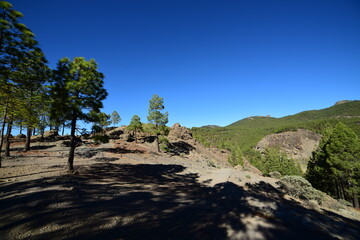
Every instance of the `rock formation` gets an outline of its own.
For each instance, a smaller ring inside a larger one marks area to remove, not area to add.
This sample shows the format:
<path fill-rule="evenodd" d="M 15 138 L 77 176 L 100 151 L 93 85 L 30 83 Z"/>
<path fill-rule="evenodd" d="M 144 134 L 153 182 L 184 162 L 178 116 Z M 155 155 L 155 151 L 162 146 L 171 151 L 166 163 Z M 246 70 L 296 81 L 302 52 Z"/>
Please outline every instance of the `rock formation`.
<path fill-rule="evenodd" d="M 291 131 L 289 132 L 285 132 L 276 134 L 272 134 L 265 137 L 257 144 L 256 149 L 261 152 L 270 147 L 274 148 L 278 148 L 286 153 L 289 158 L 300 160 L 305 159 L 309 159 L 312 153 L 317 147 L 322 136 L 322 135 L 313 132 L 308 130 L 303 129 L 299 129 L 295 132 Z"/>
<path fill-rule="evenodd" d="M 188 140 L 192 139 L 192 135 L 191 131 L 187 128 L 186 127 L 182 127 L 179 123 L 175 123 L 171 128 L 169 134 L 168 133 L 168 138 L 171 140 L 177 140 L 179 139 L 184 140 Z"/>

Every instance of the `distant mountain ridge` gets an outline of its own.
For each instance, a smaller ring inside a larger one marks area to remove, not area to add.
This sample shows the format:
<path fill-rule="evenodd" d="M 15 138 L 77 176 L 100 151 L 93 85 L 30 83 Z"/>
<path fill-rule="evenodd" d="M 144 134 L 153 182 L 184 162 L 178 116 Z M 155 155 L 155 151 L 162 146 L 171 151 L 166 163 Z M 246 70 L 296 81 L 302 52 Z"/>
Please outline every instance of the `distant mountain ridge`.
<path fill-rule="evenodd" d="M 337 119 L 342 118 L 347 118 L 360 117 L 360 101 L 358 100 L 351 101 L 347 100 L 343 100 L 337 102 L 332 106 L 328 108 L 317 110 L 312 110 L 301 112 L 297 114 L 286 116 L 281 118 L 263 117 L 250 117 L 240 120 L 229 125 L 226 127 L 237 128 L 251 128 L 258 127 L 266 125 L 271 125 L 273 124 L 278 125 L 278 123 L 283 124 L 287 122 L 301 122 L 314 120 L 329 119 L 333 118 Z"/>
<path fill-rule="evenodd" d="M 216 125 L 207 125 L 200 127 L 203 128 L 212 129 L 215 128 L 220 128 L 220 126 Z"/>

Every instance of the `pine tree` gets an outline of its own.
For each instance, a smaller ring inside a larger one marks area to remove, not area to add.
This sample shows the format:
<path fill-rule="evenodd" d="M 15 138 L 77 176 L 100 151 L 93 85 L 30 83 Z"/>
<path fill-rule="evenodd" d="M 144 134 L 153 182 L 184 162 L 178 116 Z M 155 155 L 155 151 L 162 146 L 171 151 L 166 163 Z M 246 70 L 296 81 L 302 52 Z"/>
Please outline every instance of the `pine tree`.
<path fill-rule="evenodd" d="M 307 177 L 312 184 L 319 189 L 328 193 L 341 199 L 352 199 L 354 207 L 359 208 L 358 196 L 360 195 L 360 141 L 356 134 L 352 130 L 342 123 L 339 122 L 330 134 L 321 142 L 318 150 L 313 154 L 313 158 L 309 164 L 308 168 Z"/>
<path fill-rule="evenodd" d="M 137 131 L 143 131 L 143 127 L 139 116 L 135 115 L 134 115 L 131 120 L 130 124 L 127 128 L 128 130 L 133 131 L 135 139 L 136 144 L 137 142 L 137 134 L 136 136 Z"/>
<path fill-rule="evenodd" d="M 45 86 L 45 83 L 49 82 L 50 74 L 50 70 L 47 65 L 47 61 L 41 49 L 37 48 L 33 50 L 29 51 L 23 62 L 18 65 L 19 70 L 13 74 L 18 80 L 19 78 L 17 87 L 20 89 L 20 98 L 22 101 L 22 106 L 19 110 L 21 111 L 20 115 L 22 120 L 22 124 L 27 127 L 27 136 L 24 151 L 28 151 L 30 148 L 30 140 L 33 130 L 41 125 L 41 117 L 47 113 L 49 108 L 48 90 Z"/>
<path fill-rule="evenodd" d="M 359 208 L 358 195 L 360 195 L 360 184 L 359 180 L 360 162 L 360 143 L 358 138 L 354 132 L 344 124 L 340 122 L 338 123 L 329 139 L 328 143 L 325 147 L 326 153 L 329 155 L 327 160 L 333 173 L 338 180 L 341 181 L 345 188 L 345 192 L 350 196 L 352 196 L 354 205 L 355 207 Z"/>
<path fill-rule="evenodd" d="M 158 152 L 159 151 L 160 153 L 159 136 L 163 134 L 165 129 L 166 129 L 166 125 L 168 122 L 168 112 L 162 113 L 164 112 L 161 111 L 165 109 L 164 104 L 163 98 L 162 98 L 155 94 L 149 102 L 150 102 L 147 120 L 148 118 L 149 123 L 153 124 L 154 128 L 154 132 L 156 136 Z"/>
<path fill-rule="evenodd" d="M 120 122 L 121 122 L 122 119 L 121 118 L 117 111 L 113 111 L 111 115 L 111 122 L 113 125 L 114 126 Z"/>
<path fill-rule="evenodd" d="M 59 61 L 57 68 L 54 72 L 53 84 L 51 90 L 51 94 L 53 99 L 52 106 L 53 120 L 60 116 L 64 119 L 71 121 L 71 139 L 67 169 L 70 171 L 74 171 L 73 163 L 76 145 L 75 136 L 76 126 L 77 120 L 93 121 L 91 112 L 99 113 L 102 106 L 102 101 L 106 98 L 107 93 L 103 86 L 104 84 L 103 80 L 104 75 L 98 71 L 96 62 L 91 58 L 88 62 L 82 57 L 76 57 L 71 62 L 69 58 L 64 58 Z"/>

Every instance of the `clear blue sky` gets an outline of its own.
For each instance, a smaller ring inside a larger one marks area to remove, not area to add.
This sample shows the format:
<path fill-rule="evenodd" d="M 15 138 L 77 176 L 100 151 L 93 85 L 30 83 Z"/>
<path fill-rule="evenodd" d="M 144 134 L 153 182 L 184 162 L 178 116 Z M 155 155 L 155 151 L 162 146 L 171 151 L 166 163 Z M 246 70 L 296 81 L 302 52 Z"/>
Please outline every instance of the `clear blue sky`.
<path fill-rule="evenodd" d="M 162 0 L 104 0 L 100 1 L 86 0 L 10 0 L 14 7 L 25 15 L 22 21 L 34 32 L 53 68 L 61 57 L 77 57 L 94 58 L 105 75 L 105 83 L 109 96 L 104 102 L 104 112 L 118 111 L 122 118 L 121 124 L 129 124 L 131 117 L 136 113 L 145 123 L 150 99 L 154 93 L 164 98 L 166 109 L 169 113 L 169 126 L 176 122 L 189 127 L 213 124 L 224 126 L 251 115 L 268 115 L 280 117 L 297 113 L 301 111 L 329 107 L 339 100 L 360 100 L 360 0 Z"/>

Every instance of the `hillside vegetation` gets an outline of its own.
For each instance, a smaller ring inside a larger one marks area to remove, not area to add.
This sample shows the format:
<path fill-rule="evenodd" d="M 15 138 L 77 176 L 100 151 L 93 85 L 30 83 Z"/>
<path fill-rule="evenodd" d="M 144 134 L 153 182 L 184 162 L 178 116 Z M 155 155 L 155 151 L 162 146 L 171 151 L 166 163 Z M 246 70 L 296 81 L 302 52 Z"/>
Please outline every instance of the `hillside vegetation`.
<path fill-rule="evenodd" d="M 293 115 L 280 118 L 264 117 L 249 117 L 236 122 L 225 127 L 217 128 L 192 128 L 194 137 L 206 146 L 213 146 L 228 149 L 238 153 L 239 151 L 252 162 L 256 162 L 260 156 L 254 149 L 257 143 L 264 137 L 270 134 L 296 130 L 300 128 L 310 130 L 322 134 L 324 130 L 330 126 L 334 127 L 338 122 L 342 122 L 350 128 L 360 137 L 360 101 L 346 101 L 346 102 L 332 106 L 326 109 L 306 111 Z"/>

